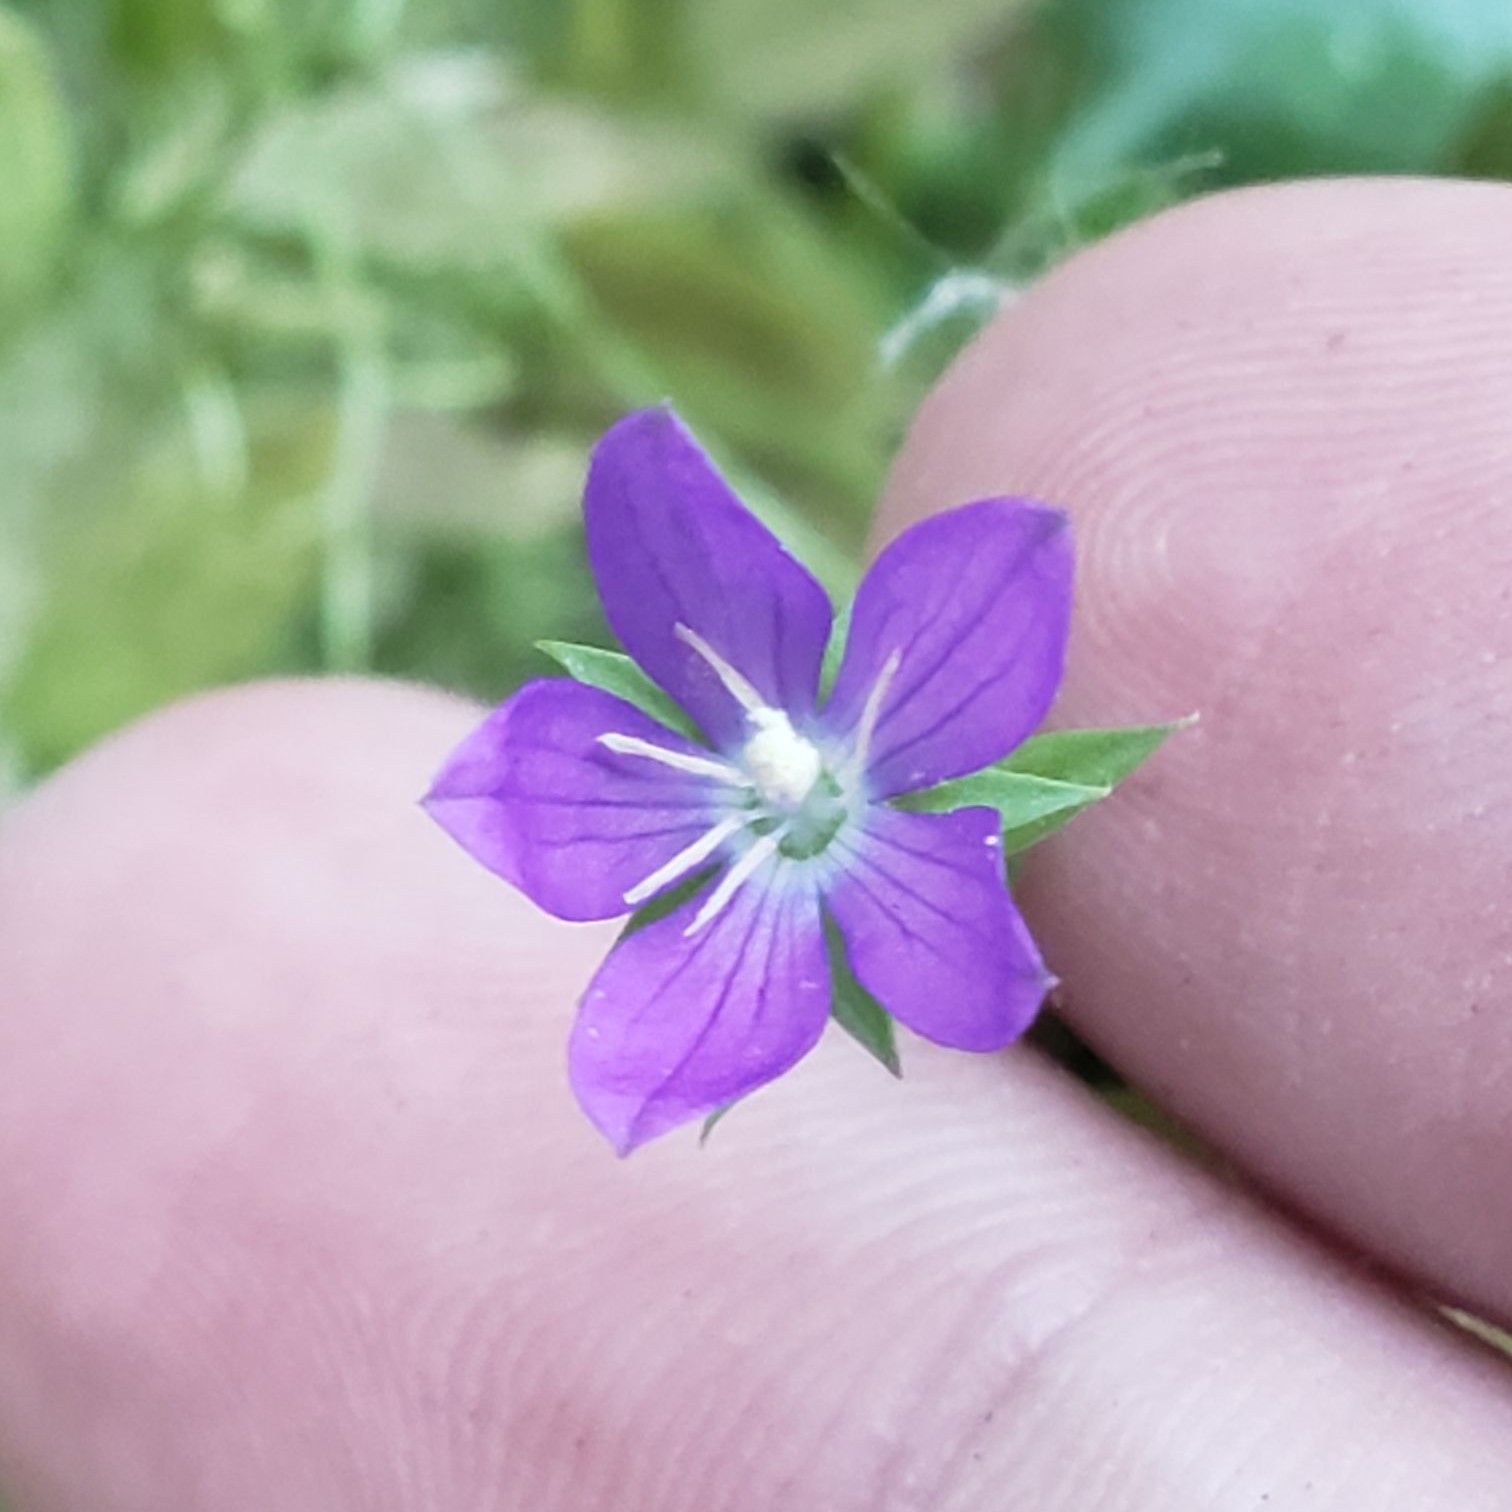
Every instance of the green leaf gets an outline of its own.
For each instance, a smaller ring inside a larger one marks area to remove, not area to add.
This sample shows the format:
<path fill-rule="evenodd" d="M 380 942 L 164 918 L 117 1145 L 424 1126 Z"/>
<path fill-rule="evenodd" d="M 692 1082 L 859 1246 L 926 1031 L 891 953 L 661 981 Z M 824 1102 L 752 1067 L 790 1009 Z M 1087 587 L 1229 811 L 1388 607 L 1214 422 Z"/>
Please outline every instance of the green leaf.
<path fill-rule="evenodd" d="M 856 978 L 849 965 L 842 936 L 834 921 L 826 916 L 825 931 L 832 986 L 831 1017 L 894 1076 L 901 1077 L 901 1065 L 896 1045 L 893 1020 Z"/>
<path fill-rule="evenodd" d="M 1075 31 L 1082 54 L 1100 59 L 1098 86 L 1058 146 L 1045 178 L 1074 196 L 1080 186 L 1130 162 L 1153 161 L 1193 149 L 1215 148 L 1224 155 L 1224 178 L 1231 183 L 1318 173 L 1431 173 L 1448 167 L 1456 145 L 1512 61 L 1512 10 L 1501 0 L 1459 0 L 1454 5 L 1395 0 L 1242 0 L 1216 5 L 1207 0 L 1072 0 L 1051 10 Z"/>
<path fill-rule="evenodd" d="M 636 362 L 635 390 L 622 398 L 638 403 L 668 396 L 700 435 L 731 460 L 750 459 L 768 483 L 766 502 L 738 469 L 730 479 L 757 514 L 786 493 L 808 501 L 809 539 L 780 533 L 831 588 L 854 586 L 853 548 L 858 547 L 884 474 L 876 436 L 883 398 L 881 387 L 861 380 L 875 365 L 881 314 L 836 250 L 776 197 L 756 189 L 713 212 L 629 212 L 580 221 L 564 230 L 562 244 L 591 307 Z M 832 573 L 814 549 L 827 544 L 841 571 Z"/>
<path fill-rule="evenodd" d="M 1062 782 L 1109 788 L 1117 785 L 1153 755 L 1171 734 L 1195 724 L 1197 715 L 1159 725 L 1047 732 L 1029 739 L 996 769 L 1025 773 Z"/>
<path fill-rule="evenodd" d="M 618 696 L 666 726 L 695 740 L 702 738 L 696 727 L 666 693 L 661 690 L 633 660 L 624 654 L 598 648 L 548 640 L 536 642 L 539 649 L 556 661 L 574 678 L 583 683 Z"/>
<path fill-rule="evenodd" d="M 914 0 L 833 0 L 821 5 L 808 0 L 705 0 L 687 9 L 691 56 L 698 60 L 709 95 L 725 110 L 756 119 L 775 117 L 823 120 L 832 112 L 851 106 L 871 92 L 943 72 L 952 63 L 983 56 L 994 39 L 1008 35 L 1021 6 L 1013 0 L 936 0 L 925 6 Z"/>
<path fill-rule="evenodd" d="M 992 807 L 1002 816 L 1004 855 L 1012 856 L 1064 826 L 1083 809 L 1110 794 L 1114 787 L 1154 753 L 1169 735 L 1191 720 L 1162 725 L 1103 730 L 1078 730 L 1048 733 L 1031 739 L 1004 762 L 965 777 L 893 799 L 894 806 L 910 812 L 937 813 L 968 807 Z"/>
<path fill-rule="evenodd" d="M 462 63 L 443 89 L 417 64 L 359 84 L 351 84 L 305 99 L 262 119 L 221 187 L 228 216 L 240 227 L 258 234 L 304 239 L 316 230 L 363 255 L 418 269 L 464 266 L 469 255 L 483 266 L 513 263 L 535 246 L 542 228 L 534 205 L 526 203 L 507 157 L 487 154 L 465 140 L 468 130 L 481 130 L 484 102 L 498 93 L 492 66 Z"/>
<path fill-rule="evenodd" d="M 0 185 L 0 328 L 26 313 L 55 277 L 73 206 L 74 193 L 69 118 L 42 40 L 20 17 L 0 8 Z"/>
<path fill-rule="evenodd" d="M 312 410 L 303 433 L 260 429 L 253 444 L 255 475 L 241 493 L 216 495 L 184 461 L 159 454 L 134 456 L 124 447 L 107 476 L 95 477 L 91 465 L 70 511 L 59 510 L 38 551 L 46 586 L 26 629 L 25 644 L 0 689 L 0 720 L 30 775 L 49 770 L 113 728 L 191 691 L 291 665 L 291 639 L 317 578 L 319 531 L 310 516 L 311 483 L 325 454 L 321 413 Z"/>

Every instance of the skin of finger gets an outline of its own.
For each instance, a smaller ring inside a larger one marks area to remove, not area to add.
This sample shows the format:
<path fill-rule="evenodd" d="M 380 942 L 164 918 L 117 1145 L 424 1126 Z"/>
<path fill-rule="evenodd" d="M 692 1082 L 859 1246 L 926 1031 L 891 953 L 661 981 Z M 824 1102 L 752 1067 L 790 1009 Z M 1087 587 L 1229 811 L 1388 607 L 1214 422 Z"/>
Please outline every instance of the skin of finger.
<path fill-rule="evenodd" d="M 677 1136 L 618 1163 L 571 1105 L 562 1067 L 567 1016 L 610 932 L 549 922 L 465 859 L 414 806 L 432 767 L 477 715 L 454 701 L 388 686 L 270 686 L 218 697 L 157 718 L 83 761 L 27 800 L 0 835 L 0 1474 L 27 1512 L 160 1512 L 164 1508 L 745 1512 L 749 1509 L 1136 1512 L 1242 1507 L 1499 1509 L 1512 1478 L 1512 1411 L 1498 1364 L 1364 1283 L 1211 1178 L 1186 1169 L 1023 1052 L 1000 1061 L 908 1050 L 909 1078 L 897 1085 L 847 1044 L 833 1045 L 722 1123 L 708 1149 Z"/>
<path fill-rule="evenodd" d="M 1504 1319 L 1512 1314 L 1512 778 L 1512 258 L 1512 191 L 1487 185 L 1379 180 L 1278 187 L 1217 197 L 1154 220 L 1076 259 L 997 320 L 924 406 L 891 484 L 887 529 L 983 493 L 1027 491 L 1070 508 L 1079 547 L 1078 607 L 1068 677 L 1055 720 L 1070 725 L 1202 716 L 1115 799 L 1046 846 L 1028 870 L 1026 902 L 1079 1029 L 1119 1067 L 1288 1200 L 1433 1289 Z"/>

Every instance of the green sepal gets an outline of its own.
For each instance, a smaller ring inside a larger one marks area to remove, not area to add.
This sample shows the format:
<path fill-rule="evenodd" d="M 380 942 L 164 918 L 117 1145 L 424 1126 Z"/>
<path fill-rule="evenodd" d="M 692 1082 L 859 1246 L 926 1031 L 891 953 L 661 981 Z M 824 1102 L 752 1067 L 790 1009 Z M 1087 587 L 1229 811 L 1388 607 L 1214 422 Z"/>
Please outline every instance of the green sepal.
<path fill-rule="evenodd" d="M 821 700 L 827 700 L 833 689 L 849 638 L 850 626 L 855 601 L 853 596 L 834 605 L 834 615 L 831 631 L 822 657 L 819 689 Z"/>
<path fill-rule="evenodd" d="M 1164 724 L 1103 729 L 1086 729 L 1049 732 L 1032 737 L 1000 764 L 1000 769 L 1089 786 L 1111 788 L 1137 770 L 1176 731 L 1190 727 L 1197 722 L 1196 714 Z"/>
<path fill-rule="evenodd" d="M 894 1022 L 887 1012 L 856 978 L 850 967 L 841 933 L 831 917 L 826 913 L 824 924 L 832 987 L 831 1014 L 832 1019 L 895 1077 L 902 1077 L 901 1064 L 896 1044 Z"/>
<path fill-rule="evenodd" d="M 609 650 L 550 640 L 536 641 L 537 648 L 557 662 L 576 680 L 621 698 L 667 727 L 695 740 L 702 741 L 701 733 L 679 706 L 627 655 Z"/>
<path fill-rule="evenodd" d="M 1089 805 L 1109 795 L 1115 786 L 1155 753 L 1170 734 L 1193 723 L 1196 716 L 1162 725 L 1052 732 L 1032 738 L 1004 761 L 974 774 L 895 798 L 892 806 L 913 812 L 936 813 L 976 806 L 995 808 L 1003 821 L 1003 854 L 1011 857 L 1059 829 Z"/>
<path fill-rule="evenodd" d="M 1058 822 L 1110 793 L 1108 786 L 1067 782 L 995 766 L 933 787 L 898 796 L 891 802 L 894 807 L 915 813 L 941 813 L 969 807 L 986 807 L 998 810 L 1007 831 L 1016 831 L 1053 818 Z"/>
<path fill-rule="evenodd" d="M 700 1148 L 704 1147 L 708 1142 L 715 1128 L 738 1104 L 739 1100 L 726 1104 L 718 1108 L 705 1119 L 702 1125 L 699 1137 L 699 1144 Z"/>

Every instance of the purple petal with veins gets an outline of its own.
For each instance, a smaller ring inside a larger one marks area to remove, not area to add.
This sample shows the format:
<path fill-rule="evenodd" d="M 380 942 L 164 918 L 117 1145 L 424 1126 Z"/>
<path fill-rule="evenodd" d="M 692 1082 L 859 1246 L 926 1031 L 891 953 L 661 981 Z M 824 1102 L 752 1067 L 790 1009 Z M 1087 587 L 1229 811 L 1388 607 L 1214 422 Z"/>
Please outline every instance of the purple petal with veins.
<path fill-rule="evenodd" d="M 569 1045 L 569 1077 L 583 1109 L 621 1155 L 677 1125 L 713 1112 L 781 1074 L 803 1057 L 819 1038 L 829 1013 L 830 986 L 816 891 L 811 882 L 791 876 L 739 892 L 711 924 L 690 934 L 697 900 L 628 936 L 607 958 L 583 998 Z"/>
<path fill-rule="evenodd" d="M 719 749 L 729 749 L 745 736 L 745 713 L 710 666 L 677 631 L 679 625 L 692 632 L 745 678 L 767 704 L 801 717 L 812 711 L 832 617 L 828 596 L 817 580 L 738 499 L 709 459 L 670 410 L 654 409 L 631 415 L 609 430 L 594 452 L 585 492 L 584 509 L 588 554 L 609 624 L 630 655 L 682 706 Z"/>
<path fill-rule="evenodd" d="M 516 886 L 546 911 L 570 921 L 622 916 L 633 905 L 625 895 L 727 818 L 732 788 L 712 777 L 679 770 L 654 757 L 612 750 L 603 741 L 607 734 L 699 763 L 711 755 L 610 694 L 562 678 L 529 683 L 490 716 L 449 758 L 424 801 L 429 812 L 475 859 Z"/>
<path fill-rule="evenodd" d="M 998 761 L 1026 738 L 1044 717 L 1061 679 L 1071 603 L 1072 549 L 1064 513 L 1024 499 L 990 499 L 930 518 L 906 530 L 882 552 L 857 591 L 846 652 L 821 722 L 841 740 L 855 734 L 890 661 L 897 666 L 876 709 L 867 756 L 871 793 L 882 798 L 937 783 Z"/>
<path fill-rule="evenodd" d="M 997 1050 L 1018 1037 L 1031 1022 L 1051 981 L 1005 885 L 1000 820 L 994 810 L 976 808 L 931 815 L 904 813 L 878 806 L 869 811 L 860 830 L 836 841 L 839 874 L 827 889 L 825 901 L 844 937 L 851 968 L 860 982 L 894 1017 L 924 1037 L 946 1046 L 979 1051 Z"/>

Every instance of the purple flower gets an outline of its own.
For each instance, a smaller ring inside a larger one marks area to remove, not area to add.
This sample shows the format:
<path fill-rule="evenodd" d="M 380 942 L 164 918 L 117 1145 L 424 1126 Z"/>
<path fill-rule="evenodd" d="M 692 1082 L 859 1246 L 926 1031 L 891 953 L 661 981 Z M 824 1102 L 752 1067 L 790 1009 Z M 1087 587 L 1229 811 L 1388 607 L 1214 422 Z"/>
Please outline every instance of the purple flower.
<path fill-rule="evenodd" d="M 602 439 L 592 461 L 584 502 L 588 553 L 609 622 L 630 655 L 687 716 L 675 730 L 613 693 L 565 679 L 530 682 L 498 709 L 451 755 L 425 801 L 430 812 L 474 857 L 561 919 L 598 920 L 624 914 L 696 877 L 703 885 L 663 916 L 625 935 L 585 992 L 569 1048 L 571 1082 L 586 1113 L 622 1154 L 673 1127 L 727 1105 L 790 1068 L 817 1042 L 832 1008 L 825 916 L 838 931 L 853 976 L 895 1019 L 940 1044 L 985 1052 L 1012 1042 L 1032 1020 L 1050 979 L 1005 886 L 1000 814 L 987 807 L 913 813 L 889 801 L 998 762 L 1030 734 L 1045 715 L 1061 676 L 1070 605 L 1072 552 L 1062 513 L 1022 499 L 990 498 L 920 522 L 885 548 L 860 586 L 833 691 L 820 700 L 820 675 L 833 615 L 822 586 L 741 503 L 673 413 L 655 409 L 627 417 Z"/>

